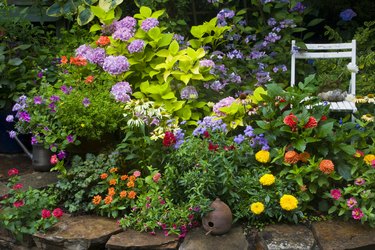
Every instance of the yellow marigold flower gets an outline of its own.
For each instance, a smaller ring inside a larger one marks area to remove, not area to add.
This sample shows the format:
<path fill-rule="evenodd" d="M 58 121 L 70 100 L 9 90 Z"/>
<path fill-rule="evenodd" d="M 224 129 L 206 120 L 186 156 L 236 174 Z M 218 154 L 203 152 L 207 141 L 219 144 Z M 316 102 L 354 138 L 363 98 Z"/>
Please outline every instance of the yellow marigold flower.
<path fill-rule="evenodd" d="M 127 187 L 131 188 L 134 187 L 134 182 L 132 181 L 130 181 L 127 183 Z"/>
<path fill-rule="evenodd" d="M 113 197 L 109 195 L 105 197 L 104 202 L 105 204 L 109 204 L 113 201 Z"/>
<path fill-rule="evenodd" d="M 364 160 L 367 165 L 371 165 L 373 160 L 375 160 L 375 155 L 373 154 L 368 154 L 364 156 Z"/>
<path fill-rule="evenodd" d="M 280 205 L 282 209 L 289 211 L 296 209 L 298 206 L 298 200 L 292 195 L 286 195 L 288 194 L 284 195 L 280 198 Z"/>
<path fill-rule="evenodd" d="M 103 198 L 99 195 L 97 195 L 93 197 L 92 202 L 92 203 L 96 205 L 100 204 L 100 203 L 102 199 Z"/>
<path fill-rule="evenodd" d="M 128 198 L 133 199 L 135 199 L 136 195 L 136 192 L 132 191 L 131 190 L 128 194 Z"/>
<path fill-rule="evenodd" d="M 120 194 L 120 198 L 125 198 L 127 195 L 127 191 L 121 191 Z"/>
<path fill-rule="evenodd" d="M 261 163 L 267 163 L 270 159 L 270 155 L 269 151 L 263 150 L 259 150 L 261 151 L 258 151 L 255 155 L 256 160 Z"/>
<path fill-rule="evenodd" d="M 118 168 L 114 167 L 109 170 L 111 172 L 109 173 L 114 173 L 118 171 Z"/>
<path fill-rule="evenodd" d="M 264 210 L 265 209 L 263 203 L 259 202 L 254 202 L 256 203 L 252 203 L 250 206 L 250 209 L 253 213 L 257 215 L 261 214 Z"/>
<path fill-rule="evenodd" d="M 271 174 L 264 174 L 259 180 L 260 183 L 264 186 L 268 186 L 272 185 L 275 181 L 275 177 Z"/>
<path fill-rule="evenodd" d="M 113 196 L 115 194 L 115 190 L 114 187 L 110 187 L 109 189 L 108 187 L 108 195 Z"/>
<path fill-rule="evenodd" d="M 116 179 L 112 179 L 109 181 L 109 185 L 116 185 L 117 184 L 117 180 Z"/>
<path fill-rule="evenodd" d="M 100 178 L 104 180 L 105 179 L 109 176 L 108 175 L 107 173 L 102 173 L 100 176 Z"/>
<path fill-rule="evenodd" d="M 121 178 L 121 180 L 126 180 L 128 177 L 128 175 L 123 175 L 119 178 Z"/>

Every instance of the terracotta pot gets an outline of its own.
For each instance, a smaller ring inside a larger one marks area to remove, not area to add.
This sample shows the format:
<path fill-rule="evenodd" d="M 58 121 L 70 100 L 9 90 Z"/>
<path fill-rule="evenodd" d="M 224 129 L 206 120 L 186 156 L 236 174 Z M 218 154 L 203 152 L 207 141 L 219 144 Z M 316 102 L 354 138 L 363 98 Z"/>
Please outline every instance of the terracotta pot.
<path fill-rule="evenodd" d="M 215 198 L 217 199 L 213 202 L 212 202 L 210 206 L 213 210 L 205 215 L 202 220 L 202 223 L 203 227 L 207 232 L 207 234 L 211 234 L 218 235 L 227 233 L 231 228 L 232 224 L 232 213 L 228 205 L 223 202 L 218 198 Z"/>

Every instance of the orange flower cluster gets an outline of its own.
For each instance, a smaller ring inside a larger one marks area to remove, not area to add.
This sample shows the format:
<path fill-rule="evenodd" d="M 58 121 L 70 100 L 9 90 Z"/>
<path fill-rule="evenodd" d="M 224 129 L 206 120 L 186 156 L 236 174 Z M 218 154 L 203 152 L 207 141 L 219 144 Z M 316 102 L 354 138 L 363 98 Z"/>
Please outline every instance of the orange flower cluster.
<path fill-rule="evenodd" d="M 287 151 L 284 156 L 284 162 L 290 164 L 294 164 L 300 161 L 304 163 L 306 163 L 310 157 L 310 154 L 308 152 L 304 152 L 299 154 L 295 151 L 291 150 L 289 151 Z"/>
<path fill-rule="evenodd" d="M 312 128 L 317 127 L 318 123 L 316 119 L 317 118 L 315 118 L 311 116 L 308 121 L 304 126 L 304 128 Z"/>
<path fill-rule="evenodd" d="M 71 57 L 70 60 L 70 64 L 72 64 L 78 66 L 86 66 L 87 64 L 87 60 L 83 57 L 80 56 L 76 57 Z"/>
<path fill-rule="evenodd" d="M 321 171 L 325 174 L 331 174 L 334 170 L 334 165 L 332 161 L 330 160 L 325 159 L 320 162 L 319 167 L 320 171 Z"/>
<path fill-rule="evenodd" d="M 92 83 L 94 80 L 94 76 L 90 75 L 86 77 L 84 82 L 87 84 Z"/>
<path fill-rule="evenodd" d="M 96 42 L 97 45 L 100 46 L 104 46 L 110 44 L 110 40 L 108 36 L 100 36 L 98 40 Z"/>

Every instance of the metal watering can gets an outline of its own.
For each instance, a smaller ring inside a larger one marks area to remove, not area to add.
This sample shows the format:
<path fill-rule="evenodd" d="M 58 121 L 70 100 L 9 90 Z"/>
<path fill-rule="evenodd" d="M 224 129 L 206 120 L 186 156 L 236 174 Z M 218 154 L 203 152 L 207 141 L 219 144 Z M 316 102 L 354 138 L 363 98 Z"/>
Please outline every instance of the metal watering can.
<path fill-rule="evenodd" d="M 43 172 L 50 171 L 51 167 L 50 159 L 51 155 L 51 151 L 47 149 L 45 149 L 42 143 L 37 143 L 32 145 L 32 153 L 27 149 L 25 145 L 21 142 L 17 136 L 14 137 L 14 138 L 23 150 L 32 161 L 32 165 L 34 170 Z"/>

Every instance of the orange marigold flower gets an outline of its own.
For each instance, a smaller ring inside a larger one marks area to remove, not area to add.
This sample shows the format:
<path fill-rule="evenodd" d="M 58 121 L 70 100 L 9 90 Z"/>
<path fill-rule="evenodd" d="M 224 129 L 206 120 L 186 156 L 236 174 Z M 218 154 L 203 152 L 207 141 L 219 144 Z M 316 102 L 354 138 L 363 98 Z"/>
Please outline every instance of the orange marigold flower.
<path fill-rule="evenodd" d="M 125 198 L 127 195 L 127 191 L 121 191 L 120 193 L 120 197 L 123 198 Z"/>
<path fill-rule="evenodd" d="M 62 56 L 61 59 L 61 64 L 65 64 L 69 61 L 68 60 L 66 56 Z"/>
<path fill-rule="evenodd" d="M 128 198 L 133 199 L 136 197 L 136 192 L 134 191 L 130 191 L 128 194 Z"/>
<path fill-rule="evenodd" d="M 107 195 L 104 200 L 105 205 L 106 204 L 110 204 L 113 200 L 113 197 L 109 195 Z"/>
<path fill-rule="evenodd" d="M 116 185 L 117 184 L 117 180 L 116 179 L 112 179 L 109 181 L 109 185 Z"/>
<path fill-rule="evenodd" d="M 134 182 L 132 181 L 130 181 L 127 183 L 127 187 L 131 188 L 134 187 Z"/>
<path fill-rule="evenodd" d="M 114 173 L 118 171 L 118 168 L 114 167 L 109 170 L 110 173 Z"/>
<path fill-rule="evenodd" d="M 107 173 L 102 173 L 100 176 L 100 178 L 104 180 L 105 179 L 109 176 L 108 175 Z"/>
<path fill-rule="evenodd" d="M 285 124 L 292 128 L 295 128 L 297 125 L 298 118 L 293 114 L 292 113 L 290 114 L 284 118 L 284 121 L 283 119 L 284 124 Z"/>
<path fill-rule="evenodd" d="M 96 205 L 100 204 L 100 203 L 102 199 L 103 198 L 99 195 L 97 195 L 93 197 L 92 202 L 92 203 Z"/>
<path fill-rule="evenodd" d="M 291 151 L 287 151 L 284 156 L 284 162 L 291 164 L 297 163 L 299 160 L 299 155 L 296 151 L 290 150 Z"/>
<path fill-rule="evenodd" d="M 331 174 L 334 170 L 334 165 L 332 161 L 330 160 L 322 160 L 319 165 L 319 169 L 325 174 Z"/>
<path fill-rule="evenodd" d="M 129 177 L 129 181 L 135 182 L 134 181 L 136 180 L 136 176 L 133 175 Z"/>
<path fill-rule="evenodd" d="M 70 63 L 78 66 L 83 66 L 87 65 L 87 60 L 83 57 L 79 56 L 77 57 L 71 57 L 70 59 Z"/>
<path fill-rule="evenodd" d="M 299 160 L 305 163 L 307 162 L 310 157 L 310 154 L 307 152 L 302 152 L 304 153 L 300 153 L 299 156 Z"/>
<path fill-rule="evenodd" d="M 96 42 L 97 45 L 102 46 L 108 45 L 110 42 L 110 40 L 108 36 L 100 36 L 98 40 Z"/>
<path fill-rule="evenodd" d="M 110 187 L 109 189 L 108 187 L 108 194 L 109 196 L 113 196 L 115 194 L 115 190 L 114 187 Z"/>
<path fill-rule="evenodd" d="M 311 116 L 310 116 L 308 121 L 304 126 L 304 128 L 312 128 L 316 127 L 318 123 L 315 117 Z"/>
<path fill-rule="evenodd" d="M 94 80 L 94 76 L 90 75 L 86 77 L 84 82 L 88 84 L 93 82 Z"/>
<path fill-rule="evenodd" d="M 128 177 L 128 175 L 123 175 L 119 178 L 121 178 L 121 180 L 126 180 Z"/>

